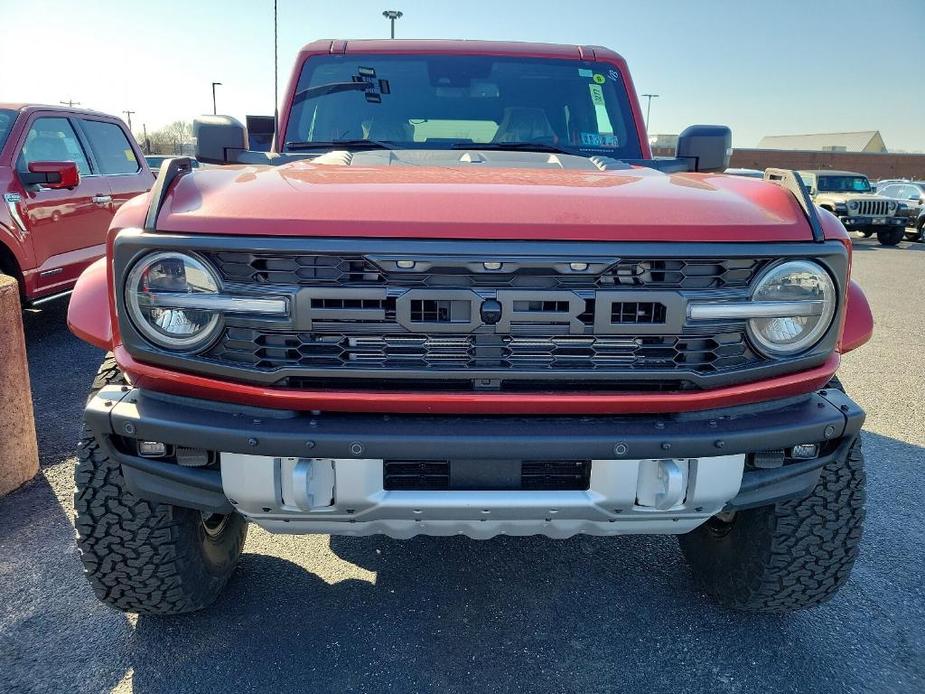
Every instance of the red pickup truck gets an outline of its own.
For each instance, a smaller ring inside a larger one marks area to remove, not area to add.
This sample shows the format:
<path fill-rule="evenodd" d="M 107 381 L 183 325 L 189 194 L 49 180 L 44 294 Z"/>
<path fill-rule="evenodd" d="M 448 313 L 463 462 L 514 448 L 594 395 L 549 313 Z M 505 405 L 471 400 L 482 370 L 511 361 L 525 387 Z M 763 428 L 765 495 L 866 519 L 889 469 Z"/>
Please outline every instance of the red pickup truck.
<path fill-rule="evenodd" d="M 0 272 L 15 277 L 19 282 L 24 302 L 31 303 L 59 296 L 70 291 L 82 271 L 105 253 L 106 234 L 116 210 L 129 199 L 150 189 L 154 179 L 133 136 L 119 119 L 93 111 L 49 106 L 0 103 L 0 190 L 4 196 L 0 210 Z"/>
<path fill-rule="evenodd" d="M 165 164 L 151 193 L 126 203 L 111 224 L 106 257 L 82 274 L 69 308 L 71 330 L 109 352 L 90 393 L 76 474 L 76 527 L 86 574 L 101 600 L 129 611 L 169 613 L 201 609 L 216 598 L 238 561 L 249 522 L 273 532 L 468 536 L 675 533 L 697 579 L 722 604 L 747 611 L 784 612 L 826 601 L 846 581 L 857 553 L 863 515 L 864 473 L 859 433 L 865 416 L 835 378 L 841 355 L 865 343 L 874 325 L 864 294 L 850 278 L 851 241 L 835 215 L 815 207 L 796 172 L 770 169 L 764 181 L 727 176 L 731 132 L 723 126 L 692 126 L 680 134 L 676 159 L 653 159 L 627 63 L 602 47 L 459 41 L 317 41 L 301 51 L 288 87 L 272 152 L 251 151 L 244 126 L 230 117 L 208 116 L 196 122 L 198 160 L 220 165 L 194 171 L 183 158 Z"/>

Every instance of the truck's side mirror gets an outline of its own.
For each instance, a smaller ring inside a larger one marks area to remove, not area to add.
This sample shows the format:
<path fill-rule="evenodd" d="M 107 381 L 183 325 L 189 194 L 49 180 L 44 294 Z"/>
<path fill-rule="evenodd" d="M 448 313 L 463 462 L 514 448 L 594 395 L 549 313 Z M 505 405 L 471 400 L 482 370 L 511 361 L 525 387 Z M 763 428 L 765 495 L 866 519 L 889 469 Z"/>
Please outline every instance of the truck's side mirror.
<path fill-rule="evenodd" d="M 28 164 L 28 172 L 21 172 L 19 176 L 24 185 L 39 185 L 51 189 L 72 189 L 78 186 L 80 179 L 79 173 L 76 163 L 72 161 L 37 161 Z"/>
<path fill-rule="evenodd" d="M 205 115 L 193 120 L 193 133 L 196 140 L 195 159 L 205 163 L 222 164 L 235 161 L 235 154 L 248 149 L 248 137 L 246 127 L 232 116 L 216 115 L 209 116 Z"/>
<path fill-rule="evenodd" d="M 247 115 L 246 120 L 249 145 L 254 151 L 267 152 L 271 150 L 276 127 L 276 120 L 274 116 Z"/>
<path fill-rule="evenodd" d="M 679 135 L 676 156 L 680 158 L 692 160 L 692 170 L 703 172 L 720 172 L 728 168 L 731 155 L 731 131 L 727 126 L 709 125 L 694 125 L 687 128 Z"/>

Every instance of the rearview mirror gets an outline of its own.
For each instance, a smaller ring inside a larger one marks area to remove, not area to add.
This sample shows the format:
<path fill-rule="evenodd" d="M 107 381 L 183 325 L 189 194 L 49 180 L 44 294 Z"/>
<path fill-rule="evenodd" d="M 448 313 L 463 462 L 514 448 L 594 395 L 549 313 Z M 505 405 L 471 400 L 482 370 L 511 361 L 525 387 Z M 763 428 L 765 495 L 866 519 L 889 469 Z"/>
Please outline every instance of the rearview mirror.
<path fill-rule="evenodd" d="M 727 126 L 709 125 L 694 125 L 687 128 L 679 135 L 676 157 L 692 160 L 691 170 L 705 172 L 721 172 L 728 168 L 731 155 L 731 131 Z"/>
<path fill-rule="evenodd" d="M 200 162 L 218 164 L 228 163 L 236 160 L 236 154 L 248 149 L 248 136 L 246 128 L 236 119 L 230 116 L 201 116 L 193 120 L 193 134 L 196 140 L 195 156 Z"/>
<path fill-rule="evenodd" d="M 79 183 L 80 178 L 76 162 L 43 161 L 29 163 L 27 173 L 20 173 L 20 177 L 24 185 L 39 185 L 51 189 L 74 189 Z"/>

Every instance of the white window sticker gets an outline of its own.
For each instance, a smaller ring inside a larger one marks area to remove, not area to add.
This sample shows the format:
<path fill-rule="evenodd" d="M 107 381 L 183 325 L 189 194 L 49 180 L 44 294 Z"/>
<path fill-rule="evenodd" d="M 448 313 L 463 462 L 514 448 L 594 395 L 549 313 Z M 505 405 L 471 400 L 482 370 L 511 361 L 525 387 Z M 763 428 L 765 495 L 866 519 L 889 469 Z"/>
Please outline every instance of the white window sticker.
<path fill-rule="evenodd" d="M 613 129 L 606 106 L 603 91 L 601 85 L 593 83 L 588 85 L 590 92 L 592 103 L 594 107 L 599 133 L 602 135 L 613 135 Z"/>

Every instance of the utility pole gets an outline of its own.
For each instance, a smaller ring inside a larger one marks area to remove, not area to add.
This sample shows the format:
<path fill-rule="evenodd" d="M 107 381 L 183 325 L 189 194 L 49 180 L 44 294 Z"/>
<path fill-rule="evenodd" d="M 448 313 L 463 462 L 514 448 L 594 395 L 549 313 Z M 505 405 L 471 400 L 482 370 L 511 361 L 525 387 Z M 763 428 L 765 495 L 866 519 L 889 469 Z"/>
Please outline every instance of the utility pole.
<path fill-rule="evenodd" d="M 390 20 L 391 27 L 390 36 L 391 40 L 395 38 L 395 21 L 403 16 L 403 12 L 395 10 L 387 10 L 382 13 L 384 17 Z"/>
<path fill-rule="evenodd" d="M 81 102 L 75 101 L 71 99 L 67 100 L 69 101 L 60 101 L 59 103 L 63 105 L 67 105 L 68 107 L 72 107 L 81 105 Z"/>
<path fill-rule="evenodd" d="M 147 132 L 146 125 L 144 122 L 142 125 L 143 129 L 143 133 L 145 149 L 145 154 L 151 154 L 150 147 L 150 143 Z"/>
<path fill-rule="evenodd" d="M 279 102 L 278 97 L 278 23 L 277 0 L 274 0 L 274 88 L 274 131 L 275 137 L 279 138 L 278 128 L 279 124 L 278 113 L 278 106 Z"/>
<path fill-rule="evenodd" d="M 132 125 L 131 116 L 135 113 L 137 112 L 129 110 L 124 110 L 123 112 L 127 117 L 127 121 L 129 132 L 133 132 L 132 129 Z"/>
<path fill-rule="evenodd" d="M 655 94 L 642 94 L 642 96 L 647 99 L 647 107 L 645 125 L 647 133 L 649 128 L 649 119 L 651 104 L 653 98 L 657 98 L 661 95 Z"/>
<path fill-rule="evenodd" d="M 222 86 L 222 83 L 218 82 L 211 82 L 212 87 L 213 109 L 213 114 L 217 116 L 216 95 L 216 86 Z"/>

